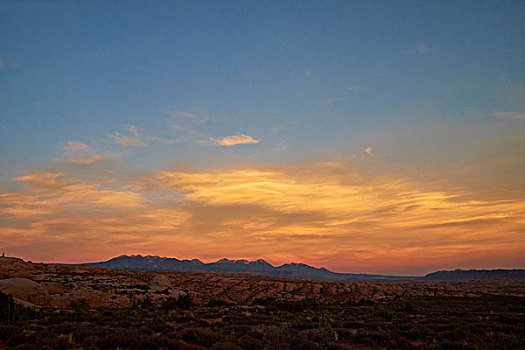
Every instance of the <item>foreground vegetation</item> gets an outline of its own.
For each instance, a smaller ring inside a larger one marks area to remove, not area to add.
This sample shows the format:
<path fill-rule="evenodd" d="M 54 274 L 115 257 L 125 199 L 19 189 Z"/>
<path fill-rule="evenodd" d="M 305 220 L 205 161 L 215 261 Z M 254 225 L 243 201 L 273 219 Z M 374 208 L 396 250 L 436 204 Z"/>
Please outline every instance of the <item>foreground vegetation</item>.
<path fill-rule="evenodd" d="M 169 299 L 157 305 L 146 303 L 129 308 L 115 308 L 95 309 L 78 302 L 66 309 L 43 308 L 37 310 L 19 309 L 15 315 L 0 312 L 0 348 L 25 349 L 192 349 L 363 349 L 371 348 L 408 349 L 525 349 L 525 298 L 521 297 L 487 295 L 482 297 L 426 297 L 377 302 L 365 300 L 355 303 L 329 303 L 278 301 L 270 298 L 247 304 L 232 304 L 215 299 L 203 304 L 194 304 L 191 298 Z"/>

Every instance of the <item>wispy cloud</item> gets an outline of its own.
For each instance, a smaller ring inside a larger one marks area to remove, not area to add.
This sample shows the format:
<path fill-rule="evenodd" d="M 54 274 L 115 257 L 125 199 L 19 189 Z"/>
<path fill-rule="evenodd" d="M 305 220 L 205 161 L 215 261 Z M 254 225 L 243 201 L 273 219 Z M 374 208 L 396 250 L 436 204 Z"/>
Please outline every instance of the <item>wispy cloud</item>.
<path fill-rule="evenodd" d="M 493 116 L 499 119 L 508 120 L 525 120 L 525 113 L 515 112 L 493 112 Z"/>
<path fill-rule="evenodd" d="M 230 136 L 215 140 L 215 143 L 222 146 L 232 146 L 240 144 L 258 144 L 261 140 L 253 139 L 251 136 L 239 133 L 235 133 L 237 134 Z"/>
<path fill-rule="evenodd" d="M 288 145 L 284 144 L 280 144 L 280 145 L 272 150 L 275 152 L 279 152 L 287 150 L 289 147 Z"/>
<path fill-rule="evenodd" d="M 176 142 L 196 142 L 200 144 L 206 144 L 213 143 L 209 135 L 201 130 L 201 126 L 211 120 L 207 113 L 198 108 L 195 108 L 190 110 L 178 110 L 168 111 L 169 118 L 167 119 L 168 128 L 176 137 Z"/>
<path fill-rule="evenodd" d="M 59 147 L 61 151 L 60 157 L 52 159 L 55 161 L 80 165 L 86 165 L 94 163 L 100 161 L 114 158 L 118 157 L 122 155 L 122 153 L 107 152 L 103 153 L 97 153 L 95 149 L 84 143 L 76 141 L 68 141 L 66 144 Z"/>
<path fill-rule="evenodd" d="M 363 219 L 374 213 L 379 214 L 383 208 L 388 218 L 395 212 L 403 211 L 403 215 L 396 215 L 387 221 L 381 221 L 381 225 L 400 225 L 407 222 L 422 224 L 426 222 L 435 222 L 436 209 L 446 210 L 448 214 L 440 217 L 441 222 L 456 221 L 460 218 L 471 218 L 473 212 L 483 206 L 481 202 L 462 203 L 456 199 L 456 203 L 451 202 L 458 194 L 420 189 L 414 184 L 397 180 L 387 182 L 368 180 L 349 166 L 342 163 L 314 163 L 309 165 L 292 167 L 244 168 L 193 173 L 177 172 L 158 172 L 155 177 L 164 186 L 183 191 L 188 199 L 213 205 L 227 205 L 242 204 L 257 205 L 285 212 L 296 213 L 317 212 L 332 218 L 336 217 L 338 221 L 350 213 L 354 219 L 363 213 Z M 473 216 L 484 216 L 479 213 Z"/>
<path fill-rule="evenodd" d="M 369 154 L 367 155 L 372 155 L 372 149 L 371 147 L 367 147 L 364 151 L 364 153 Z"/>
<path fill-rule="evenodd" d="M 58 189 L 62 188 L 66 185 L 66 181 L 62 177 L 66 174 L 63 172 L 40 172 L 36 173 L 31 173 L 26 175 L 13 178 L 13 181 L 17 181 L 26 182 L 31 184 L 38 189 Z"/>
<path fill-rule="evenodd" d="M 149 145 L 145 140 L 143 136 L 139 134 L 138 128 L 133 125 L 128 125 L 123 128 L 128 132 L 127 136 L 117 132 L 111 135 L 115 143 L 122 146 L 143 147 L 148 147 Z"/>
<path fill-rule="evenodd" d="M 353 92 L 359 92 L 361 91 L 361 87 L 357 85 L 351 86 L 347 85 L 346 87 L 345 85 L 345 90 Z"/>
<path fill-rule="evenodd" d="M 27 183 L 38 190 L 38 194 L 43 197 L 44 201 L 40 204 L 49 206 L 60 205 L 73 206 L 89 208 L 90 205 L 106 207 L 127 207 L 141 205 L 145 200 L 140 195 L 129 190 L 121 190 L 105 189 L 98 185 L 70 178 L 63 172 L 46 172 L 42 173 L 32 173 L 12 179 L 15 181 Z"/>
<path fill-rule="evenodd" d="M 144 147 L 150 146 L 149 145 L 149 144 L 143 141 L 141 141 L 134 137 L 130 136 L 124 136 L 117 133 L 114 137 L 114 142 L 122 146 Z"/>
<path fill-rule="evenodd" d="M 429 47 L 428 46 L 424 44 L 421 44 L 414 48 L 414 51 L 421 55 L 425 54 L 429 51 Z"/>
<path fill-rule="evenodd" d="M 172 124 L 175 120 L 184 120 L 192 123 L 199 124 L 203 124 L 209 121 L 210 117 L 205 112 L 197 108 L 195 108 L 188 111 L 178 110 L 168 111 L 168 114 L 172 120 L 171 119 Z"/>
<path fill-rule="evenodd" d="M 89 147 L 87 144 L 80 142 L 72 141 L 68 141 L 67 144 L 61 147 L 62 150 L 73 151 L 85 151 L 89 149 Z"/>
<path fill-rule="evenodd" d="M 178 111 L 174 113 L 175 116 L 179 118 L 188 119 L 196 119 L 196 114 L 185 111 Z"/>
<path fill-rule="evenodd" d="M 120 156 L 121 154 L 109 152 L 108 152 L 104 154 L 94 154 L 87 156 L 83 156 L 75 157 L 73 156 L 60 159 L 62 161 L 75 164 L 84 165 L 90 164 L 95 162 L 114 158 Z"/>
<path fill-rule="evenodd" d="M 114 143 L 124 146 L 138 147 L 141 148 L 148 147 L 152 144 L 162 144 L 167 145 L 176 143 L 181 141 L 178 139 L 167 139 L 152 135 L 145 131 L 140 129 L 133 125 L 126 125 L 122 128 L 127 131 L 127 134 L 123 134 L 118 132 L 111 134 Z"/>

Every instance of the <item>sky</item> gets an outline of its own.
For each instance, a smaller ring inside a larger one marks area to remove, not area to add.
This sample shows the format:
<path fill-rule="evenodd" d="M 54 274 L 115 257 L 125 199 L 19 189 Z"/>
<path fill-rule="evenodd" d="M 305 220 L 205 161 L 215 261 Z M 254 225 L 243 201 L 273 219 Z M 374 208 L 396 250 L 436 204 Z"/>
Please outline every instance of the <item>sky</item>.
<path fill-rule="evenodd" d="M 106 260 L 122 254 L 147 254 L 212 262 L 224 257 L 232 259 L 264 259 L 273 264 L 300 262 L 341 272 L 411 275 L 456 268 L 525 268 L 525 2 L 521 1 L 86 1 L 5 1 L 0 2 L 0 251 L 32 261 L 76 263 Z"/>

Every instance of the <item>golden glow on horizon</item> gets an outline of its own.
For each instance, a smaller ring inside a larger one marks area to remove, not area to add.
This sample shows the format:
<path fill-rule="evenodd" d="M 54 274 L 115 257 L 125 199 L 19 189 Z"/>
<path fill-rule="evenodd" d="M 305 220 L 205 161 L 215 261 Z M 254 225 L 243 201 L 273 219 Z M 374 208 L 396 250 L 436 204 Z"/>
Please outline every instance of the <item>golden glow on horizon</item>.
<path fill-rule="evenodd" d="M 398 178 L 370 178 L 359 173 L 349 164 L 340 162 L 286 165 L 258 165 L 202 171 L 159 171 L 123 184 L 90 182 L 77 179 L 63 172 L 35 172 L 13 179 L 24 186 L 20 191 L 1 193 L 2 244 L 9 252 L 47 261 L 81 262 L 99 260 L 125 253 L 152 253 L 160 255 L 213 260 L 222 257 L 253 259 L 263 257 L 274 263 L 299 261 L 347 272 L 386 272 L 430 270 L 439 267 L 486 263 L 494 266 L 523 264 L 522 254 L 525 250 L 525 204 L 521 201 L 472 199 L 472 194 L 459 191 L 447 191 L 445 187 Z"/>

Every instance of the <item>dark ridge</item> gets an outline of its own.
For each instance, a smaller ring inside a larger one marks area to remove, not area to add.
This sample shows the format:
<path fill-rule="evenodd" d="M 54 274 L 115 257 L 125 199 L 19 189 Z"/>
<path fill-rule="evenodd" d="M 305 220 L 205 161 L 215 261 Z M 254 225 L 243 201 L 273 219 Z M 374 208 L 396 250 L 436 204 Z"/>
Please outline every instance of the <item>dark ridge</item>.
<path fill-rule="evenodd" d="M 142 271 L 167 271 L 190 272 L 209 272 L 227 274 L 239 273 L 244 274 L 262 275 L 274 277 L 278 277 L 305 280 L 340 281 L 373 280 L 414 279 L 419 277 L 405 277 L 381 275 L 345 273 L 338 273 L 330 271 L 324 267 L 320 268 L 313 267 L 302 263 L 296 263 L 284 264 L 280 266 L 274 266 L 262 259 L 254 261 L 243 260 L 232 260 L 224 258 L 212 263 L 204 263 L 197 259 L 189 260 L 181 260 L 174 258 L 168 258 L 155 256 L 127 255 L 122 255 L 106 261 L 84 264 L 93 267 L 98 266 L 111 269 Z"/>
<path fill-rule="evenodd" d="M 525 269 L 512 269 L 510 270 L 506 269 L 484 270 L 474 270 L 476 269 L 466 270 L 457 269 L 453 271 L 439 271 L 428 274 L 423 279 L 432 280 L 454 280 L 477 279 L 490 279 L 513 278 L 525 278 Z"/>

